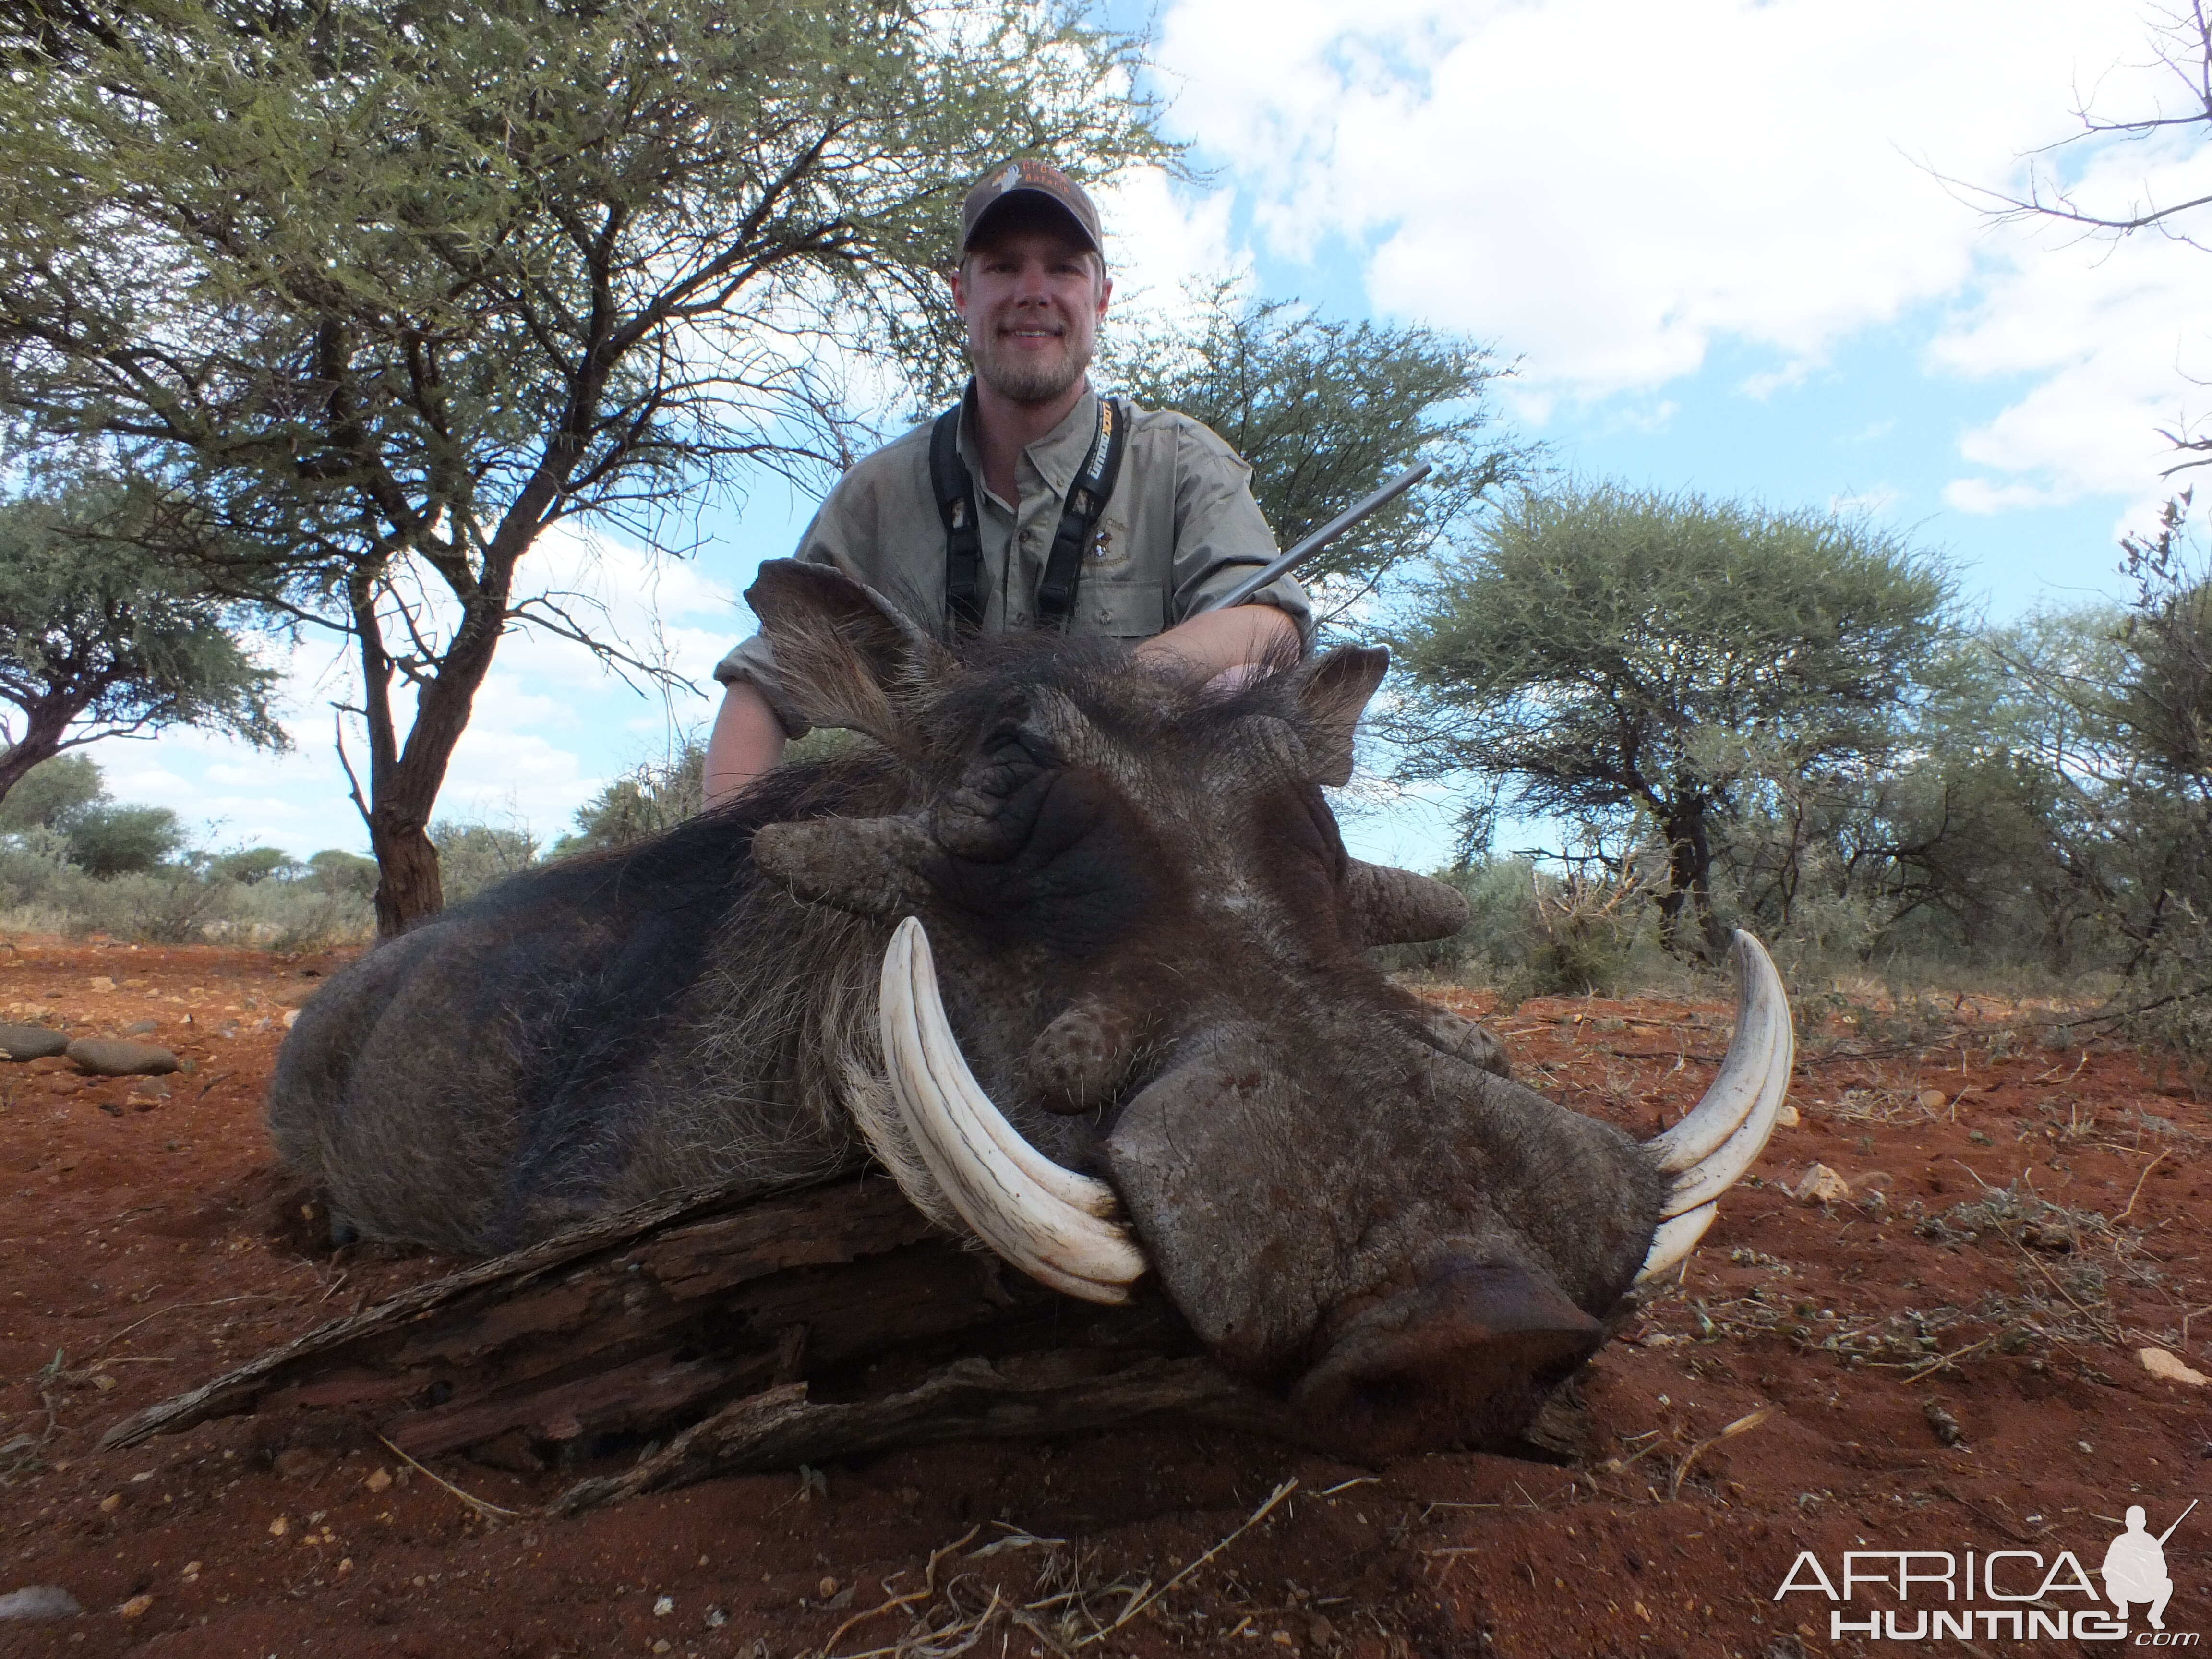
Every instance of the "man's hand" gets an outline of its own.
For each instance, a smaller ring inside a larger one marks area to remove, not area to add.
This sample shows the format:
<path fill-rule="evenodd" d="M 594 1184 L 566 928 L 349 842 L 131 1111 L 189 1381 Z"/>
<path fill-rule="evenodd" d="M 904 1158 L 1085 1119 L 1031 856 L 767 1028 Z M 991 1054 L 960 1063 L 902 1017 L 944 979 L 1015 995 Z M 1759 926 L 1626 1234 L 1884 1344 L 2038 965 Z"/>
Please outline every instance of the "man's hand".
<path fill-rule="evenodd" d="M 1297 629 L 1286 612 L 1271 605 L 1249 604 L 1195 615 L 1134 648 L 1136 659 L 1177 677 L 1218 684 L 1229 691 L 1249 677 L 1250 668 L 1279 652 L 1297 649 Z"/>
<path fill-rule="evenodd" d="M 721 805 L 782 761 L 787 742 L 783 726 L 763 694 L 750 681 L 730 682 L 709 738 L 703 766 L 704 803 L 708 810 Z"/>

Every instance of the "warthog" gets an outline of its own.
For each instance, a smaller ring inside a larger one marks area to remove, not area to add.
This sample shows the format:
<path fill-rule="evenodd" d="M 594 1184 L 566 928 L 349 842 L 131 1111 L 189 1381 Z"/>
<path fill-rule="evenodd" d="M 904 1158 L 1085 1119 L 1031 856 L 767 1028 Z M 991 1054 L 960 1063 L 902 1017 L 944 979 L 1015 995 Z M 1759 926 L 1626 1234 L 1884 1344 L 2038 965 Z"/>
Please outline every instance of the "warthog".
<path fill-rule="evenodd" d="M 269 1118 L 284 1158 L 320 1180 L 342 1228 L 467 1252 L 495 1252 L 670 1190 L 735 1177 L 768 1192 L 878 1160 L 919 1207 L 1062 1292 L 1114 1303 L 1149 1277 L 1225 1369 L 1289 1397 L 1346 1443 L 1378 1452 L 1510 1435 L 1603 1339 L 1602 1320 L 1639 1277 L 1679 1261 L 1770 1133 L 1791 1064 L 1788 1012 L 1765 953 L 1741 935 L 1742 1016 L 1720 1077 L 1689 1118 L 1646 1145 L 1511 1082 L 1488 1033 L 1390 984 L 1364 947 L 1449 933 L 1465 914 L 1450 888 L 1348 859 L 1321 788 L 1349 777 L 1355 725 L 1387 665 L 1382 651 L 1339 649 L 1213 699 L 1136 667 L 1119 648 L 1053 638 L 947 649 L 835 572 L 776 562 L 749 592 L 803 712 L 866 738 L 833 760 L 781 769 L 729 806 L 635 848 L 534 871 L 369 953 L 307 1005 L 279 1059 Z"/>

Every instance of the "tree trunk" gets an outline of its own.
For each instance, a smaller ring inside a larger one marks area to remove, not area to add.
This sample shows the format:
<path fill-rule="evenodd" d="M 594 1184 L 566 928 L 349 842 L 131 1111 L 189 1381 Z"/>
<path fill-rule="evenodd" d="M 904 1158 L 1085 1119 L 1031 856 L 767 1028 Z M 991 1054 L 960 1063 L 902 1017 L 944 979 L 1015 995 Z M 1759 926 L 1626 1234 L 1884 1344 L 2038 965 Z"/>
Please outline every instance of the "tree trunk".
<path fill-rule="evenodd" d="M 0 756 L 0 801 L 29 770 L 60 752 L 69 726 L 81 715 L 90 701 L 92 693 L 71 691 L 42 697 L 24 707 L 25 726 L 21 739 Z"/>
<path fill-rule="evenodd" d="M 437 852 L 426 832 L 453 754 L 465 730 L 475 696 L 488 675 L 501 629 L 511 566 L 468 604 L 465 616 L 433 674 L 418 677 L 416 716 L 402 746 L 392 708 L 392 659 L 385 647 L 375 603 L 377 589 L 374 571 L 356 570 L 350 586 L 350 599 L 364 681 L 364 708 L 370 748 L 370 783 L 366 801 L 356 783 L 354 800 L 368 825 L 380 876 L 374 899 L 380 937 L 391 938 L 442 908 L 443 896 Z"/>
<path fill-rule="evenodd" d="M 1668 840 L 1669 889 L 1660 902 L 1662 945 L 1673 954 L 1717 963 L 1725 957 L 1730 942 L 1728 932 L 1712 915 L 1711 891 L 1711 850 L 1704 804 L 1693 802 L 1680 808 L 1668 818 L 1665 826 Z M 1696 935 L 1689 937 L 1683 913 L 1686 905 Z"/>
<path fill-rule="evenodd" d="M 418 919 L 437 913 L 443 906 L 441 873 L 437 851 L 428 836 L 423 814 L 405 812 L 390 802 L 379 802 L 368 817 L 372 848 L 380 870 L 374 902 L 380 938 L 389 938 L 401 933 Z"/>
<path fill-rule="evenodd" d="M 10 790 L 28 771 L 58 752 L 58 733 L 47 735 L 43 741 L 34 728 L 27 732 L 23 738 L 0 756 L 0 801 L 3 801 Z"/>

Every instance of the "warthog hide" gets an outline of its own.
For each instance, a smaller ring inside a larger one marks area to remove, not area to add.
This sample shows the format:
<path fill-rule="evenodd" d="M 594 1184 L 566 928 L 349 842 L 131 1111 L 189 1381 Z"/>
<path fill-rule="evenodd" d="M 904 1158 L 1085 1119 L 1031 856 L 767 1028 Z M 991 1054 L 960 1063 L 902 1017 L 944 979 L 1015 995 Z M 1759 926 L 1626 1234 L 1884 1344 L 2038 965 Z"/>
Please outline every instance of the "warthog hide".
<path fill-rule="evenodd" d="M 1510 1081 L 1489 1035 L 1392 985 L 1365 947 L 1451 932 L 1465 912 L 1448 887 L 1348 859 L 1322 789 L 1349 776 L 1354 725 L 1385 670 L 1381 651 L 1335 650 L 1217 697 L 1140 667 L 1114 645 L 1036 638 L 946 648 L 835 572 L 777 562 L 750 592 L 797 703 L 811 720 L 863 734 L 844 754 L 774 772 L 732 805 L 640 846 L 537 869 L 371 951 L 306 1006 L 278 1060 L 269 1121 L 283 1157 L 321 1182 L 344 1230 L 475 1254 L 504 1250 L 663 1193 L 735 1176 L 769 1194 L 877 1160 L 919 1208 L 1056 1288 L 1099 1302 L 1164 1295 L 1229 1371 L 1291 1401 L 1324 1440 L 1368 1455 L 1509 1436 L 1603 1338 L 1603 1318 L 1644 1271 L 1679 1257 L 1764 1138 L 1788 1075 L 1787 1015 L 1774 986 L 1695 1119 L 1648 1146 Z"/>

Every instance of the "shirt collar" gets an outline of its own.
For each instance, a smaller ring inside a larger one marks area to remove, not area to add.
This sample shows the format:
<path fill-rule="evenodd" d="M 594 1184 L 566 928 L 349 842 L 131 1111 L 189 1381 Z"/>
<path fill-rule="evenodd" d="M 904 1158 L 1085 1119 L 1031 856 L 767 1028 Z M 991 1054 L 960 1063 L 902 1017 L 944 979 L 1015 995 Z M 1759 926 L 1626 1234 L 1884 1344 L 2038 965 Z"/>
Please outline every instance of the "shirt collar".
<path fill-rule="evenodd" d="M 1051 431 L 1026 447 L 1025 456 L 1054 493 L 1064 498 L 1081 468 L 1097 430 L 1099 397 L 1086 380 L 1085 389 L 1066 416 Z M 980 453 L 973 428 L 971 413 L 963 406 L 960 431 L 962 456 L 972 471 L 980 472 Z"/>

